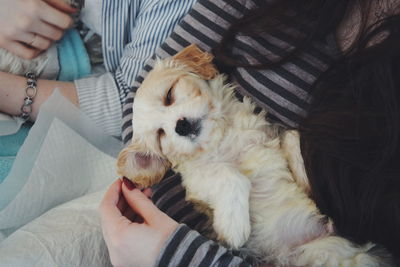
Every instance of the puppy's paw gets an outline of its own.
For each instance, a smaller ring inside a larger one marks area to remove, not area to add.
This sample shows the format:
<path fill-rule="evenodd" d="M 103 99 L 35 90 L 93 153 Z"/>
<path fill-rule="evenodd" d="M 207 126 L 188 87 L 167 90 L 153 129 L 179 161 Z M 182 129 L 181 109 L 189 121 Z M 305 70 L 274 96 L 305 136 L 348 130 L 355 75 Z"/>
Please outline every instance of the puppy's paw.
<path fill-rule="evenodd" d="M 120 152 L 117 163 L 117 171 L 120 176 L 123 176 L 129 179 L 133 182 L 140 188 L 144 188 L 149 187 L 159 182 L 163 177 L 166 172 L 170 167 L 170 163 L 164 159 L 148 152 L 139 152 L 136 145 L 131 145 Z"/>
<path fill-rule="evenodd" d="M 250 235 L 251 229 L 249 217 L 247 214 L 238 214 L 238 213 L 233 216 L 216 216 L 214 213 L 214 221 L 213 226 L 215 230 L 218 235 L 218 240 L 227 245 L 231 248 L 237 249 L 243 246 L 247 241 Z"/>

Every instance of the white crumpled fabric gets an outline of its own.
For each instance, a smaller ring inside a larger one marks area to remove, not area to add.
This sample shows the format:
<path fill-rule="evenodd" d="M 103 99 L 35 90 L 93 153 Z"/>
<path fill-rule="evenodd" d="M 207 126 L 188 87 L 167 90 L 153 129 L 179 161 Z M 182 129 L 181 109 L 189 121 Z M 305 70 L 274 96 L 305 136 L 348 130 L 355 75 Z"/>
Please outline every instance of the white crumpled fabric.
<path fill-rule="evenodd" d="M 106 135 L 86 116 L 56 91 L 42 107 L 37 120 L 20 150 L 9 175 L 0 186 L 0 266 L 99 266 L 109 266 L 108 256 L 101 233 L 99 218 L 97 209 L 105 189 L 116 179 L 115 159 L 122 147 L 121 142 L 112 137 Z"/>
<path fill-rule="evenodd" d="M 90 194 L 74 200 L 52 209 L 43 215 L 16 231 L 0 244 L 0 266 L 14 267 L 37 266 L 44 267 L 67 266 L 75 267 L 79 266 L 88 267 L 92 266 L 96 267 L 111 266 L 106 246 L 102 237 L 100 225 L 99 215 L 97 211 L 98 205 L 105 191 Z"/>
<path fill-rule="evenodd" d="M 51 208 L 86 194 L 98 191 L 107 187 L 112 181 L 116 179 L 116 171 L 115 167 L 116 161 L 113 157 L 107 155 L 98 150 L 75 132 L 55 117 L 45 138 L 29 176 L 22 188 L 16 195 L 14 199 L 0 212 L 0 229 L 15 229 L 31 221 Z"/>

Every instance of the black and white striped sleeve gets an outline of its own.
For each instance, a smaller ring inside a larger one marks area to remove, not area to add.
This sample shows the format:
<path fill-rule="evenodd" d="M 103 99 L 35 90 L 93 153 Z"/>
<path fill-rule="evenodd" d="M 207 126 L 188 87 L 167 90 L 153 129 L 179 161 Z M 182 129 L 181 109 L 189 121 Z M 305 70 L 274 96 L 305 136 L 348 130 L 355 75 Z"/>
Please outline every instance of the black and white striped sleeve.
<path fill-rule="evenodd" d="M 232 252 L 215 242 L 207 239 L 195 231 L 190 229 L 187 225 L 181 224 L 170 237 L 167 241 L 162 250 L 159 257 L 156 261 L 155 267 L 174 267 L 178 266 L 205 267 L 215 267 L 219 266 L 230 267 L 249 267 L 254 265 L 237 256 Z"/>

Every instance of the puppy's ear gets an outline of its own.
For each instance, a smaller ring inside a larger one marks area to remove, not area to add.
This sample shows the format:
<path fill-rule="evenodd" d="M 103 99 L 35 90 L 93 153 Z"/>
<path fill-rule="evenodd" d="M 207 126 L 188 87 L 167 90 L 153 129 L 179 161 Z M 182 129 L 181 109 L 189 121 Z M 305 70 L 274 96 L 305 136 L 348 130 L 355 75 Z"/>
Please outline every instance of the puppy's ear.
<path fill-rule="evenodd" d="M 150 152 L 143 149 L 139 144 L 135 142 L 121 151 L 118 157 L 117 163 L 117 167 L 118 175 L 126 177 L 133 181 L 138 187 L 143 188 L 148 187 L 157 183 L 160 182 L 163 177 L 170 167 L 171 164 L 165 159 L 153 154 Z"/>
<path fill-rule="evenodd" d="M 213 55 L 207 52 L 202 51 L 197 45 L 193 44 L 187 47 L 178 53 L 174 57 L 173 55 L 173 60 L 178 61 L 184 64 L 193 69 L 195 73 L 199 75 L 204 79 L 209 80 L 213 78 L 218 74 L 218 70 L 216 68 L 212 63 Z"/>

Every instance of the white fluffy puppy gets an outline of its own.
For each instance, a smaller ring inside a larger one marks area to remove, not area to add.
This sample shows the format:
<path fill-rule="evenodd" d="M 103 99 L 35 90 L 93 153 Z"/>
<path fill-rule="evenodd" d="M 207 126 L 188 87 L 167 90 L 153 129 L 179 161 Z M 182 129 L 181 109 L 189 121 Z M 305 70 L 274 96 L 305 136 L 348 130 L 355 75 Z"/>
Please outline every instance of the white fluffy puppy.
<path fill-rule="evenodd" d="M 171 167 L 182 175 L 182 182 L 187 192 L 187 200 L 206 206 L 212 210 L 213 227 L 218 240 L 235 249 L 244 246 L 262 262 L 268 262 L 280 266 L 288 265 L 297 266 L 379 266 L 378 260 L 367 252 L 374 245 L 357 246 L 346 240 L 333 234 L 328 220 L 318 210 L 314 202 L 306 194 L 307 185 L 301 170 L 298 179 L 304 182 L 299 186 L 288 167 L 288 161 L 275 130 L 265 119 L 265 113 L 254 114 L 254 106 L 247 97 L 241 102 L 234 97 L 234 89 L 232 85 L 226 85 L 224 76 L 218 75 L 211 63 L 212 56 L 192 45 L 176 55 L 171 59 L 159 60 L 137 91 L 133 107 L 133 127 L 134 131 L 132 143 L 120 153 L 118 164 L 119 174 L 129 178 L 140 187 L 148 187 L 160 181 L 167 170 Z M 285 144 L 289 147 L 296 144 L 296 135 L 291 134 Z M 296 162 L 296 156 L 291 156 L 291 160 Z"/>

